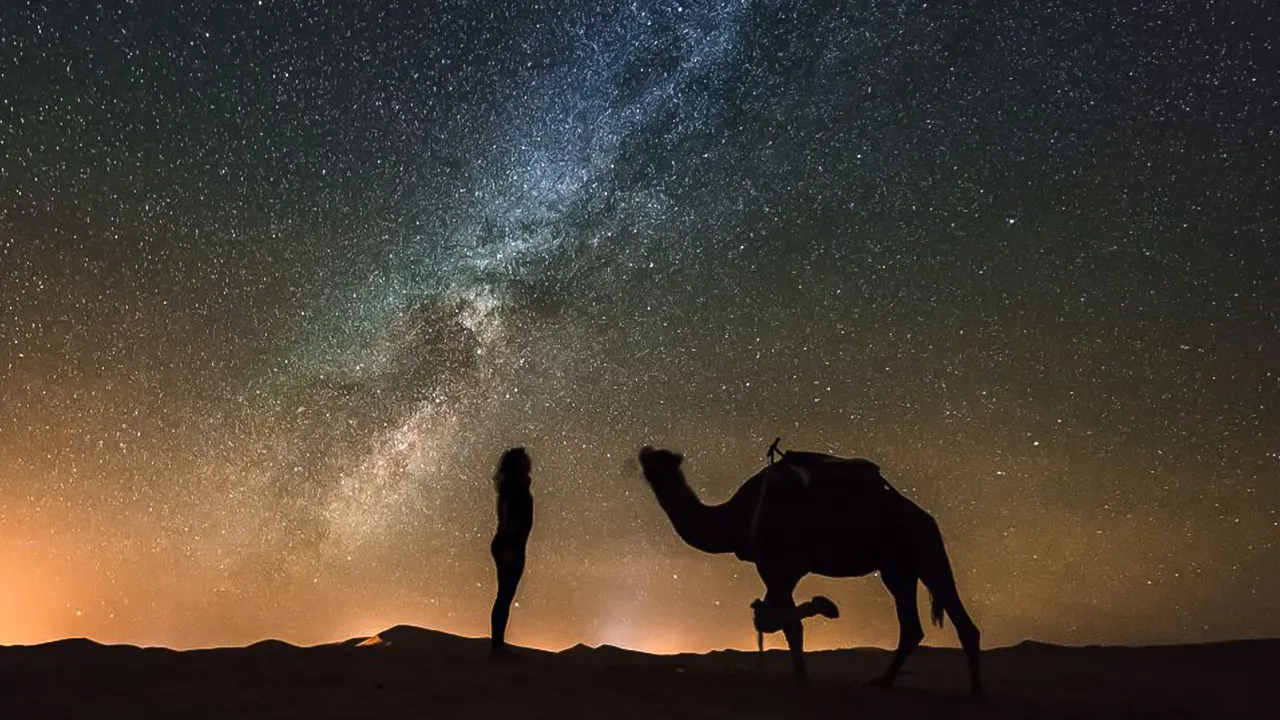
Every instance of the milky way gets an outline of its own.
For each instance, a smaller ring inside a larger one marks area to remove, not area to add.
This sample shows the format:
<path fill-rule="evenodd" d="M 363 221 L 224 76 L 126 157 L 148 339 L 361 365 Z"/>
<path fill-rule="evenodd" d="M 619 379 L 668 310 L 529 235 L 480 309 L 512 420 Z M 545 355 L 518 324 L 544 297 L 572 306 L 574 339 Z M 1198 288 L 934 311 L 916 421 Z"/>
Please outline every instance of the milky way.
<path fill-rule="evenodd" d="M 1280 633 L 1280 445 L 1280 217 L 1276 10 L 1264 2 L 1106 11 L 900 2 L 647 2 L 437 3 L 274 2 L 87 8 L 16 2 L 0 10 L 0 477 L 0 644 L 74 636 L 179 646 L 249 642 L 268 636 L 318 643 L 404 622 L 481 635 L 491 594 L 492 467 L 504 447 L 524 443 L 534 457 L 537 521 L 510 639 L 548 647 L 608 642 L 658 651 L 751 644 L 748 603 L 762 591 L 751 567 L 683 547 L 640 478 L 634 452 L 646 442 L 684 450 L 695 489 L 717 502 L 763 464 L 767 443 L 874 458 L 891 482 L 940 519 L 966 599 L 989 641 L 1167 642 Z M 873 579 L 804 582 L 799 593 L 834 596 L 846 619 L 812 628 L 818 646 L 894 642 L 896 625 L 887 592 Z"/>

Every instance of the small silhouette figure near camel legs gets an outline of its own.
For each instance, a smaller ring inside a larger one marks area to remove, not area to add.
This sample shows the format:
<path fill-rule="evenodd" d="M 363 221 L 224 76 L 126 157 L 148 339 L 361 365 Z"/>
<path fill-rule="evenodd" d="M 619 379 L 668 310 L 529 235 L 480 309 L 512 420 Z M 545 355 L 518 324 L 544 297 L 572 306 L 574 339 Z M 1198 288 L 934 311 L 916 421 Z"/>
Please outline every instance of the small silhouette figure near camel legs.
<path fill-rule="evenodd" d="M 753 613 L 753 625 L 757 632 L 758 662 L 760 669 L 764 669 L 765 662 L 763 638 L 765 634 L 781 631 L 785 624 L 786 619 L 770 612 L 763 599 L 752 600 L 751 606 Z M 835 619 L 839 617 L 839 611 L 834 602 L 824 596 L 818 595 L 796 606 L 796 613 L 802 621 L 810 617 L 819 616 Z"/>
<path fill-rule="evenodd" d="M 879 683 L 892 686 L 903 664 L 924 637 L 917 607 L 917 586 L 922 581 L 932 596 L 931 618 L 940 627 L 946 614 L 952 619 L 968 662 L 971 696 L 983 696 L 979 662 L 980 634 L 961 601 L 941 532 L 932 516 L 888 485 L 873 462 L 807 452 L 784 452 L 781 458 L 747 480 L 726 503 L 706 506 L 687 484 L 682 468 L 682 455 L 646 446 L 638 453 L 643 474 L 678 535 L 689 545 L 706 553 L 732 553 L 742 561 L 754 563 L 767 591 L 756 616 L 766 618 L 767 627 L 780 626 L 787 640 L 798 682 L 808 681 L 803 651 L 803 619 L 793 599 L 794 588 L 809 573 L 830 577 L 861 577 L 877 571 L 896 602 L 900 633 L 894 657 Z"/>

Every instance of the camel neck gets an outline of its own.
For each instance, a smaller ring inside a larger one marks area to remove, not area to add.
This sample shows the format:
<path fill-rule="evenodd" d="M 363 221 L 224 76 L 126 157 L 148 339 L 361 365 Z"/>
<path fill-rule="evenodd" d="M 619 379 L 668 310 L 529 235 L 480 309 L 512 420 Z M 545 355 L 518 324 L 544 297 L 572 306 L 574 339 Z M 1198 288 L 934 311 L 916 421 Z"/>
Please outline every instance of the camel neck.
<path fill-rule="evenodd" d="M 726 505 L 710 506 L 703 503 L 684 480 L 680 482 L 669 482 L 653 487 L 659 503 L 668 516 L 681 539 L 694 548 L 706 553 L 727 553 L 736 551 L 736 541 L 731 514 Z"/>

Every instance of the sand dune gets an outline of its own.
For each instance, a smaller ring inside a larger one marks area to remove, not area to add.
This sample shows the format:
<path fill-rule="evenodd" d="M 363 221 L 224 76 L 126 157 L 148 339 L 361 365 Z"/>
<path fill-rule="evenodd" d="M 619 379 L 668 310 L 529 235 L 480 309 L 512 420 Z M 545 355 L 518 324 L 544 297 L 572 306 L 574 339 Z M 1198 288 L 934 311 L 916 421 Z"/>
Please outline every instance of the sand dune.
<path fill-rule="evenodd" d="M 1071 648 L 1034 643 L 987 651 L 984 657 L 990 700 L 976 704 L 965 698 L 965 665 L 957 650 L 922 648 L 904 671 L 900 689 L 888 691 L 862 686 L 888 663 L 886 651 L 866 649 L 821 652 L 812 654 L 813 685 L 802 689 L 791 683 L 787 656 L 778 650 L 767 653 L 762 671 L 755 653 L 726 651 L 697 655 L 657 656 L 615 648 L 578 646 L 559 653 L 525 650 L 518 659 L 495 661 L 486 657 L 487 642 L 402 625 L 370 637 L 305 648 L 270 639 L 247 647 L 186 651 L 101 644 L 76 638 L 37 646 L 0 647 L 0 716 L 7 718 L 215 718 L 402 718 L 675 718 L 884 717 L 900 718 L 1161 717 L 1276 717 L 1280 694 L 1273 677 L 1280 664 L 1280 641 L 1262 640 L 1188 646 Z"/>

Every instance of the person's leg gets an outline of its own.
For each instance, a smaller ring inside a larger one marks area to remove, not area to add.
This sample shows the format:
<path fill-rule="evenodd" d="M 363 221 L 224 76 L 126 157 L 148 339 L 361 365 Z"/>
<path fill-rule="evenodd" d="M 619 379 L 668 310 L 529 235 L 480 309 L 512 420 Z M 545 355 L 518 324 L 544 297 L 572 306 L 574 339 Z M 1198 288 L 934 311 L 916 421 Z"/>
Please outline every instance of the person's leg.
<path fill-rule="evenodd" d="M 498 589 L 491 614 L 491 646 L 496 651 L 505 651 L 505 632 L 509 620 L 510 610 L 522 575 L 524 563 L 523 553 L 507 548 L 496 551 Z"/>

